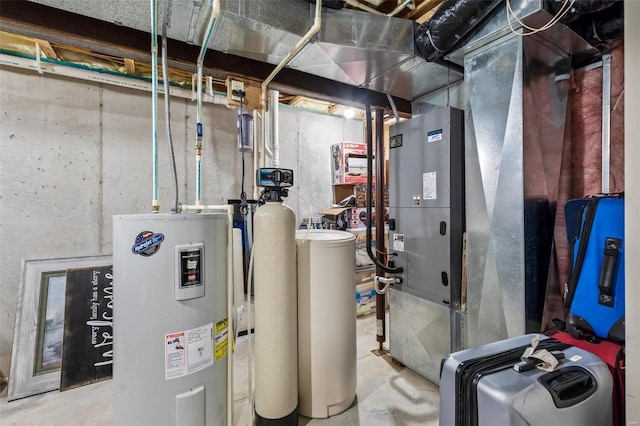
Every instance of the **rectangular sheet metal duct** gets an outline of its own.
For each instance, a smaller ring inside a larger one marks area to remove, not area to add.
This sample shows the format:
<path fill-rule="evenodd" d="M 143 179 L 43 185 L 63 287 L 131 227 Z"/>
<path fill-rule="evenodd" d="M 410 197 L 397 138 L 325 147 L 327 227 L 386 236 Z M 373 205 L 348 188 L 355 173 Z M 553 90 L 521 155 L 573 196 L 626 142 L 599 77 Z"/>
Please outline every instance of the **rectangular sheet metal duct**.
<path fill-rule="evenodd" d="M 537 38 L 513 36 L 507 36 L 465 56 L 464 60 L 468 99 L 466 110 L 466 148 L 467 284 L 467 309 L 462 321 L 466 337 L 465 347 L 470 347 L 539 330 L 551 250 L 555 204 L 557 200 L 564 138 L 569 81 L 569 61 L 567 56 Z"/>
<path fill-rule="evenodd" d="M 377 15 L 361 11 L 324 9 L 322 15 L 322 30 L 292 61 L 287 67 L 316 76 L 410 100 L 462 79 L 462 74 L 440 65 L 428 62 L 416 55 L 413 38 L 414 21 Z M 217 20 L 208 48 L 222 52 L 271 64 L 278 64 L 301 38 L 313 23 L 313 5 L 301 0 L 221 0 L 221 16 Z M 150 33 L 150 13 L 148 0 L 114 0 L 107 2 L 64 0 L 29 0 L 33 2 Z M 159 29 L 165 20 L 169 21 L 167 38 L 197 45 L 201 42 L 210 10 L 210 4 L 192 0 L 174 0 L 168 3 L 158 0 Z"/>

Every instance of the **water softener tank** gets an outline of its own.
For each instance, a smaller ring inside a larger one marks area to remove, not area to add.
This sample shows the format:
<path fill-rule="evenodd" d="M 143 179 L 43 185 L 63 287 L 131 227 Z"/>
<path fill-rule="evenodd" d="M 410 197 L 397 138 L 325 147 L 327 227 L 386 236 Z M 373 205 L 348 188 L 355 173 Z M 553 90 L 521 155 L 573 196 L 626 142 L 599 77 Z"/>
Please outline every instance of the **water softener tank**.
<path fill-rule="evenodd" d="M 294 212 L 287 206 L 283 204 L 278 196 L 257 209 L 254 218 L 254 252 L 255 314 L 255 408 L 257 425 L 297 425 L 298 390 L 297 315 L 295 222 Z"/>
<path fill-rule="evenodd" d="M 114 425 L 227 425 L 227 358 L 228 354 L 227 271 L 228 218 L 226 214 L 154 214 L 113 216 L 114 308 Z"/>

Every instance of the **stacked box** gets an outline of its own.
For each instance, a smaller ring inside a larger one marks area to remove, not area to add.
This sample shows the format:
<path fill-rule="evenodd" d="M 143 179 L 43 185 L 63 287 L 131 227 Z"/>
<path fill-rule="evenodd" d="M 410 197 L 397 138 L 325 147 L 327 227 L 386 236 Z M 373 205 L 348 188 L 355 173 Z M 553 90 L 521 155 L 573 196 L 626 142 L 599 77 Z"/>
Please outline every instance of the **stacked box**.
<path fill-rule="evenodd" d="M 367 186 L 366 183 L 357 183 L 353 185 L 353 194 L 355 199 L 356 207 L 366 207 L 366 201 L 367 203 L 366 194 L 366 190 Z M 385 183 L 383 192 L 384 200 L 384 205 L 387 206 L 389 205 L 389 185 Z M 375 182 L 372 185 L 372 192 L 373 196 L 372 201 L 372 206 L 375 206 Z"/>
<path fill-rule="evenodd" d="M 347 229 L 353 230 L 362 229 L 362 230 L 366 229 L 366 208 L 344 207 L 339 207 L 337 208 L 333 208 L 322 210 L 322 215 L 326 218 L 325 222 L 333 223 L 336 225 L 334 229 L 348 230 Z M 385 223 L 388 222 L 388 208 L 385 208 Z M 376 211 L 372 208 L 372 214 L 375 220 Z"/>
<path fill-rule="evenodd" d="M 356 311 L 357 317 L 365 316 L 376 312 L 376 298 L 377 294 L 373 283 L 369 284 L 363 284 L 356 286 Z M 389 309 L 389 297 L 385 294 L 385 309 Z"/>
<path fill-rule="evenodd" d="M 365 182 L 367 181 L 367 148 L 366 144 L 349 142 L 342 142 L 331 146 L 332 184 L 339 184 Z"/>
<path fill-rule="evenodd" d="M 356 208 L 351 210 L 351 218 L 350 227 L 355 229 L 367 227 L 367 208 Z M 384 223 L 387 224 L 389 219 L 389 208 L 385 206 L 384 213 Z M 372 207 L 372 211 L 373 221 L 375 222 L 376 215 L 376 209 Z M 375 224 L 373 223 L 371 228 L 375 228 Z"/>

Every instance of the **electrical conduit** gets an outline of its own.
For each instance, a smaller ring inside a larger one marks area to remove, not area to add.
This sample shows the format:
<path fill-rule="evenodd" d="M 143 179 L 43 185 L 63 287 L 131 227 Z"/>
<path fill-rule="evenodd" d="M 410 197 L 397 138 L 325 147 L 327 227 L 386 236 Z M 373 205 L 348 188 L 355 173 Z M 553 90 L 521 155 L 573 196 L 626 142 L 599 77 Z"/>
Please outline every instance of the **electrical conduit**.
<path fill-rule="evenodd" d="M 167 25 L 165 22 L 163 29 L 162 42 L 162 60 L 163 82 L 164 94 L 165 116 L 166 128 L 170 163 L 171 167 L 174 199 L 171 210 L 172 213 L 178 213 L 178 202 L 179 197 L 176 164 L 171 128 L 170 101 L 170 93 L 169 82 L 170 78 L 167 63 L 167 39 L 166 35 Z"/>
<path fill-rule="evenodd" d="M 201 164 L 202 150 L 203 128 L 201 119 L 202 97 L 203 62 L 206 54 L 208 45 L 212 35 L 216 20 L 220 13 L 220 4 L 218 0 L 213 0 L 210 17 L 201 46 L 201 49 L 197 61 L 197 98 L 196 121 L 196 143 L 195 147 L 196 159 L 196 205 L 202 204 L 201 197 Z"/>
<path fill-rule="evenodd" d="M 267 87 L 275 77 L 295 56 L 309 41 L 319 30 L 321 26 L 321 16 L 322 0 L 316 0 L 314 23 L 308 31 L 303 37 L 283 59 L 280 63 L 264 81 L 261 86 L 262 120 L 262 139 L 261 143 L 262 147 L 262 155 L 264 155 L 266 145 L 266 124 L 267 100 Z M 273 156 L 273 160 L 274 164 L 279 164 L 279 158 L 277 158 L 280 150 L 274 149 Z M 279 123 L 272 123 L 272 126 L 277 126 Z M 254 176 L 256 171 L 254 170 Z"/>

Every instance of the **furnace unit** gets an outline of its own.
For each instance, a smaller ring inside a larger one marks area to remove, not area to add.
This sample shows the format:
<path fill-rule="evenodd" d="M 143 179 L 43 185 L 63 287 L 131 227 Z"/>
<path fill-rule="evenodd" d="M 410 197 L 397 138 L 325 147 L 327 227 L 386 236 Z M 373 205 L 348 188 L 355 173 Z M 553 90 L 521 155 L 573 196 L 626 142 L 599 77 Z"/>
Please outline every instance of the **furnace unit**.
<path fill-rule="evenodd" d="M 464 146 L 463 111 L 451 108 L 440 108 L 390 127 L 389 176 L 390 217 L 389 226 L 390 261 L 397 267 L 402 267 L 401 282 L 390 289 L 390 350 L 392 357 L 434 382 L 438 382 L 441 358 L 459 347 L 455 331 L 455 311 L 461 309 L 463 235 L 464 231 Z"/>

